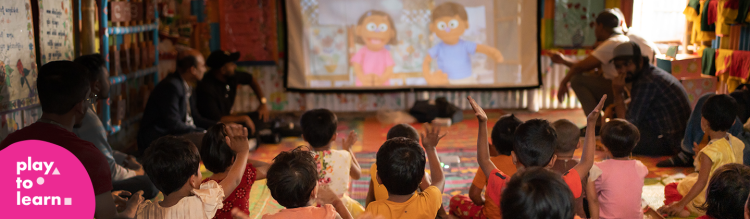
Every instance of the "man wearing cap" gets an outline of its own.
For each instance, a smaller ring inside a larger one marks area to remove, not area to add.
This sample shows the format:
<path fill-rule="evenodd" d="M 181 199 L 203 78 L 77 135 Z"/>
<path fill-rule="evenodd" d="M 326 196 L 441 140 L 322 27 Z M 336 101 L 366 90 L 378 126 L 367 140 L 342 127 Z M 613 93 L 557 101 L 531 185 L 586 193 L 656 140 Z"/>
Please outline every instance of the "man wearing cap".
<path fill-rule="evenodd" d="M 231 53 L 224 51 L 218 50 L 211 53 L 207 59 L 206 64 L 210 69 L 199 83 L 196 89 L 197 103 L 197 110 L 201 117 L 205 118 L 208 122 L 203 122 L 196 124 L 200 127 L 207 128 L 218 122 L 225 123 L 238 123 L 247 127 L 250 133 L 254 133 L 263 121 L 267 121 L 269 112 L 266 104 L 266 100 L 259 85 L 249 73 L 235 71 L 237 67 L 235 63 L 240 57 L 240 53 Z M 234 103 L 237 91 L 237 85 L 250 85 L 258 98 L 260 105 L 256 112 L 232 115 L 230 112 Z"/>
<path fill-rule="evenodd" d="M 194 50 L 181 51 L 178 55 L 176 72 L 170 74 L 157 84 L 151 93 L 146 105 L 141 122 L 137 138 L 139 153 L 143 154 L 151 142 L 161 137 L 169 135 L 180 136 L 187 138 L 200 148 L 201 143 L 205 130 L 196 126 L 196 121 L 193 117 L 192 109 L 195 109 L 195 101 L 191 101 L 191 88 L 189 85 L 201 80 L 206 70 L 204 58 L 198 51 Z"/>
<path fill-rule="evenodd" d="M 582 60 L 577 62 L 558 53 L 554 53 L 550 55 L 553 62 L 559 64 L 563 64 L 569 67 L 570 71 L 561 82 L 559 86 L 557 95 L 558 101 L 562 102 L 568 92 L 568 82 L 575 92 L 583 108 L 586 115 L 590 113 L 604 94 L 612 95 L 611 81 L 617 74 L 613 64 L 608 62 L 613 58 L 612 53 L 613 49 L 621 43 L 630 41 L 629 37 L 623 34 L 623 29 L 624 22 L 618 9 L 609 9 L 600 13 L 596 18 L 595 35 L 599 44 L 589 56 Z M 645 50 L 652 51 L 651 47 L 644 41 L 640 41 L 645 43 L 640 46 Z M 612 98 L 608 98 L 605 103 L 605 107 L 612 103 Z M 598 69 L 604 74 L 598 74 L 592 70 Z M 654 56 L 650 54 L 650 59 Z"/>
<path fill-rule="evenodd" d="M 641 54 L 639 45 L 634 42 L 624 42 L 614 48 L 611 62 L 617 71 L 616 77 L 612 80 L 613 104 L 618 118 L 626 119 L 638 127 L 640 134 L 640 140 L 633 151 L 634 154 L 653 155 L 672 155 L 680 150 L 680 142 L 683 137 L 685 128 L 691 111 L 686 91 L 677 79 L 665 71 L 650 64 L 647 56 Z M 625 83 L 633 83 L 630 92 L 630 103 L 626 104 L 623 96 Z"/>

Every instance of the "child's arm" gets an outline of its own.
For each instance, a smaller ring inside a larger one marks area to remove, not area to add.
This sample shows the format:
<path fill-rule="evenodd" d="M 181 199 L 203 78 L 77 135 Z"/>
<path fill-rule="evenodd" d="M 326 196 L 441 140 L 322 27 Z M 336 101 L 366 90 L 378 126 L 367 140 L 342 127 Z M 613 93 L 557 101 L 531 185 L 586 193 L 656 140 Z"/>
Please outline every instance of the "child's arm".
<path fill-rule="evenodd" d="M 375 179 L 371 179 L 369 183 L 369 186 L 365 201 L 366 203 L 365 208 L 373 201 L 375 201 L 374 192 L 374 185 L 372 180 L 377 180 Z"/>
<path fill-rule="evenodd" d="M 704 153 L 700 153 L 699 156 L 701 166 L 699 172 L 698 179 L 689 191 L 680 201 L 675 203 L 671 205 L 665 206 L 659 209 L 659 213 L 666 213 L 671 216 L 675 215 L 682 216 L 685 212 L 684 208 L 693 201 L 694 198 L 701 194 L 701 193 L 708 183 L 711 169 L 713 163 L 711 159 L 706 155 Z"/>
<path fill-rule="evenodd" d="M 486 114 L 480 106 L 476 103 L 474 99 L 469 96 L 468 99 L 476 115 L 479 122 L 478 136 L 477 143 L 477 157 L 479 166 L 486 176 L 489 176 L 492 171 L 496 169 L 496 166 L 491 162 L 489 154 L 488 132 L 487 129 L 487 118 Z"/>
<path fill-rule="evenodd" d="M 588 181 L 586 188 L 587 199 L 589 204 L 589 207 L 590 219 L 599 219 L 599 206 L 598 195 L 596 194 L 595 185 L 594 181 Z"/>
<path fill-rule="evenodd" d="M 431 63 L 432 59 L 430 55 L 428 54 L 424 57 L 422 69 L 423 75 L 423 77 L 427 80 L 429 80 L 431 75 Z"/>
<path fill-rule="evenodd" d="M 256 180 L 258 180 L 265 179 L 267 175 L 268 169 L 270 168 L 270 164 L 265 162 L 260 161 L 251 159 L 248 159 L 248 163 L 252 164 L 252 166 L 256 168 Z"/>
<path fill-rule="evenodd" d="M 606 99 L 607 99 L 606 93 L 602 98 L 599 103 L 593 111 L 588 115 L 587 120 L 587 127 L 584 140 L 583 152 L 582 155 L 581 160 L 577 165 L 573 167 L 578 173 L 580 175 L 581 181 L 587 180 L 587 174 L 592 167 L 594 163 L 594 157 L 596 145 L 595 132 L 594 128 L 598 119 L 600 115 L 601 110 Z"/>
<path fill-rule="evenodd" d="M 249 144 L 247 139 L 248 133 L 247 129 L 239 125 L 233 124 L 231 125 L 227 125 L 225 129 L 227 133 L 226 140 L 229 144 L 231 149 L 236 153 L 235 163 L 231 167 L 225 179 L 220 182 L 219 184 L 223 189 L 225 197 L 227 199 L 240 183 L 247 164 L 249 153 Z"/>
<path fill-rule="evenodd" d="M 339 197 L 332 191 L 328 185 L 319 185 L 318 194 L 318 204 L 322 205 L 329 204 L 333 205 L 336 210 L 340 216 L 344 219 L 353 219 L 353 218 L 348 210 Z"/>
<path fill-rule="evenodd" d="M 445 178 L 443 173 L 441 164 L 437 154 L 436 147 L 440 139 L 441 139 L 447 134 L 440 135 L 440 127 L 435 128 L 433 127 L 425 126 L 425 133 L 422 133 L 421 140 L 429 161 L 432 182 L 431 185 L 437 187 L 440 192 L 442 193 L 444 189 Z"/>
<path fill-rule="evenodd" d="M 477 43 L 476 52 L 477 52 L 485 54 L 493 58 L 496 62 L 500 63 L 504 61 L 504 58 L 501 52 L 495 48 L 486 45 L 478 44 Z"/>
<path fill-rule="evenodd" d="M 473 183 L 470 187 L 469 194 L 469 196 L 473 203 L 478 206 L 483 206 L 485 202 L 485 200 L 483 196 L 481 195 L 482 193 L 482 189 L 484 188 L 478 188 Z"/>
<path fill-rule="evenodd" d="M 349 134 L 343 143 L 342 148 L 342 149 L 346 151 L 350 154 L 351 158 L 351 162 L 350 173 L 351 178 L 356 180 L 360 179 L 361 175 L 361 168 L 351 148 L 353 145 L 357 140 L 357 136 L 356 132 L 352 131 L 351 130 Z"/>

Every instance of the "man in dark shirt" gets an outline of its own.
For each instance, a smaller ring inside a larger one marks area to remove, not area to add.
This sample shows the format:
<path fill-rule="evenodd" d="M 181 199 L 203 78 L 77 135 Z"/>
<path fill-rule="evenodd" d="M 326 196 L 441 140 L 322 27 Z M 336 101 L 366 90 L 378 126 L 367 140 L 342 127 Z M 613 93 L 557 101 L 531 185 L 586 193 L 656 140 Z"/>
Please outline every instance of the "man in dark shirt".
<path fill-rule="evenodd" d="M 678 152 L 691 111 L 686 92 L 681 83 L 672 75 L 648 63 L 648 58 L 642 56 L 639 45 L 632 42 L 625 42 L 614 48 L 612 61 L 618 73 L 617 77 L 612 80 L 612 86 L 616 113 L 619 118 L 625 119 L 637 126 L 640 132 L 641 137 L 639 142 L 633 151 L 634 154 L 655 155 L 672 155 Z M 632 88 L 630 93 L 631 103 L 626 104 L 623 96 L 625 84 L 632 82 Z"/>
<path fill-rule="evenodd" d="M 268 120 L 268 109 L 266 105 L 266 99 L 258 84 L 249 73 L 235 71 L 237 67 L 235 63 L 240 57 L 240 53 L 231 53 L 224 51 L 218 50 L 211 53 L 207 59 L 206 64 L 210 69 L 206 75 L 199 83 L 196 89 L 197 109 L 193 116 L 200 119 L 196 119 L 196 125 L 206 129 L 219 122 L 224 123 L 238 123 L 246 126 L 253 134 L 258 130 L 263 122 Z M 233 106 L 237 92 L 237 85 L 250 85 L 261 103 L 256 112 L 245 114 L 238 114 L 232 115 L 230 112 Z"/>

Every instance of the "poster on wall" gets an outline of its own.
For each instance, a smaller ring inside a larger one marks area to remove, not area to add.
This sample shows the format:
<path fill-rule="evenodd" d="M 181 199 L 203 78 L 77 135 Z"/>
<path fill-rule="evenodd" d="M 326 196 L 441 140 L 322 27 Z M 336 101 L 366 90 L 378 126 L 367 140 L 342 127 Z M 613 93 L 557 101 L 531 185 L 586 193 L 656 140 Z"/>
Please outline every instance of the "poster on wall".
<path fill-rule="evenodd" d="M 593 46 L 596 41 L 594 33 L 596 15 L 604 10 L 605 2 L 600 0 L 555 0 L 554 40 L 554 46 L 566 48 L 580 48 L 586 46 Z"/>
<path fill-rule="evenodd" d="M 73 43 L 72 10 L 72 5 L 70 0 L 38 0 L 39 8 L 39 37 L 41 61 L 44 64 L 52 61 L 65 60 L 73 61 L 74 55 Z"/>
<path fill-rule="evenodd" d="M 219 11 L 220 35 L 221 49 L 225 51 L 238 52 L 241 54 L 240 61 L 276 61 L 278 58 L 276 11 L 276 0 L 219 0 Z"/>
<path fill-rule="evenodd" d="M 32 18 L 31 6 L 29 0 L 4 0 L 0 2 L 0 65 L 0 113 L 4 113 L 18 109 L 23 109 L 38 104 L 38 99 L 36 93 L 36 87 L 37 69 L 34 38 L 34 28 Z"/>

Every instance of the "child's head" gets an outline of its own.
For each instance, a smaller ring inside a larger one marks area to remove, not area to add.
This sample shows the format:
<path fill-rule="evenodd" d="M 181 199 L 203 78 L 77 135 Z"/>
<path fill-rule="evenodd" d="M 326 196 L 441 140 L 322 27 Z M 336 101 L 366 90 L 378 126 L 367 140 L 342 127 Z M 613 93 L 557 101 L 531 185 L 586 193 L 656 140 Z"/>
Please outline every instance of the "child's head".
<path fill-rule="evenodd" d="M 365 12 L 359 19 L 355 31 L 355 43 L 364 44 L 367 48 L 374 51 L 378 51 L 384 48 L 386 44 L 392 45 L 396 45 L 397 43 L 395 24 L 393 20 L 389 14 L 378 10 L 372 10 Z"/>
<path fill-rule="evenodd" d="M 145 152 L 143 159 L 143 167 L 145 172 L 153 183 L 163 194 L 168 195 L 181 189 L 187 187 L 191 189 L 199 187 L 202 177 L 199 169 L 201 158 L 197 148 L 192 142 L 184 138 L 171 136 L 166 136 L 155 140 Z"/>
<path fill-rule="evenodd" d="M 502 116 L 493 127 L 491 134 L 491 143 L 495 148 L 497 152 L 501 154 L 510 156 L 513 149 L 514 132 L 519 125 L 523 122 L 512 114 Z"/>
<path fill-rule="evenodd" d="M 316 148 L 325 146 L 335 140 L 337 127 L 337 118 L 334 113 L 327 109 L 316 109 L 307 111 L 303 114 L 300 120 L 300 125 L 303 133 L 303 137 L 312 147 Z"/>
<path fill-rule="evenodd" d="M 446 2 L 435 7 L 432 11 L 431 21 L 429 29 L 439 37 L 444 43 L 453 44 L 457 43 L 465 31 L 465 30 L 469 28 L 468 15 L 463 5 L 452 2 Z"/>
<path fill-rule="evenodd" d="M 318 179 L 318 173 L 313 155 L 308 151 L 303 150 L 299 147 L 291 151 L 284 151 L 275 157 L 268 171 L 267 178 L 267 185 L 270 190 L 272 197 L 281 205 L 287 208 L 296 208 L 309 206 L 311 201 L 315 196 Z"/>
<path fill-rule="evenodd" d="M 551 167 L 554 163 L 555 154 L 554 154 L 557 142 L 557 136 L 555 131 L 550 125 L 548 121 L 541 119 L 531 119 L 518 126 L 515 132 L 513 148 L 513 158 L 516 164 L 525 167 Z"/>
<path fill-rule="evenodd" d="M 502 194 L 502 200 L 513 200 L 501 202 L 501 209 L 503 218 L 516 219 L 514 218 L 535 219 L 544 219 L 548 218 L 571 219 L 574 217 L 573 206 L 574 197 L 568 186 L 562 179 L 560 175 L 541 167 L 533 167 L 524 171 L 518 172 L 511 178 Z"/>
<path fill-rule="evenodd" d="M 638 128 L 634 125 L 626 120 L 622 119 L 614 119 L 603 125 L 601 131 L 601 140 L 604 145 L 615 158 L 627 157 L 630 156 L 632 151 L 639 141 L 640 139 L 640 134 Z"/>
<path fill-rule="evenodd" d="M 227 134 L 225 130 L 226 125 L 222 123 L 219 123 L 208 129 L 203 138 L 200 153 L 204 166 L 205 164 L 206 169 L 214 173 L 221 173 L 226 171 L 232 164 L 235 158 L 236 154 L 229 146 L 226 141 Z"/>
<path fill-rule="evenodd" d="M 417 189 L 424 175 L 425 169 L 425 164 L 426 160 L 424 151 L 417 141 L 403 137 L 397 137 L 388 140 L 381 146 L 376 155 L 377 175 L 379 183 L 385 186 L 389 194 L 402 195 L 406 195 L 414 193 Z"/>
<path fill-rule="evenodd" d="M 701 206 L 696 206 L 710 216 L 717 219 L 743 218 L 743 210 L 750 191 L 750 167 L 741 164 L 731 163 L 722 166 L 716 169 L 713 174 L 706 189 L 706 202 Z"/>
<path fill-rule="evenodd" d="M 397 137 L 403 137 L 408 138 L 414 140 L 418 142 L 420 141 L 420 134 L 415 128 L 408 124 L 402 123 L 403 124 L 398 124 L 393 126 L 388 132 L 387 135 L 387 139 L 391 139 Z"/>
<path fill-rule="evenodd" d="M 722 94 L 720 95 L 715 95 L 707 99 L 701 110 L 701 127 L 705 132 L 707 128 L 713 131 L 726 131 L 730 129 L 734 122 L 737 116 L 737 102 L 730 96 Z"/>
<path fill-rule="evenodd" d="M 563 154 L 570 153 L 574 152 L 579 144 L 580 136 L 580 129 L 574 124 L 570 121 L 566 119 L 561 119 L 552 123 L 552 126 L 555 130 L 558 138 L 557 145 L 555 149 L 555 154 Z"/>

